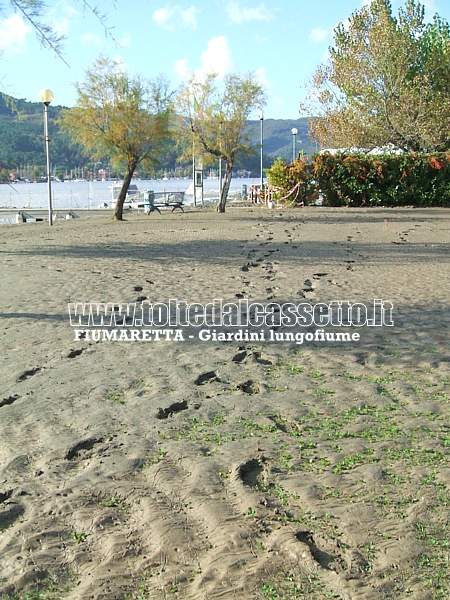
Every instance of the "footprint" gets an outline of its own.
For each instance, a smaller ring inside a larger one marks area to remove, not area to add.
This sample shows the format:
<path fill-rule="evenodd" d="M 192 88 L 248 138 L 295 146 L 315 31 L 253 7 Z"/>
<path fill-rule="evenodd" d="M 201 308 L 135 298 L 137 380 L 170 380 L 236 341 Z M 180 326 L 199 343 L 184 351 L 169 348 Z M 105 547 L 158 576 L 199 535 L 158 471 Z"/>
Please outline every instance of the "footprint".
<path fill-rule="evenodd" d="M 367 355 L 363 354 L 356 354 L 355 357 L 357 363 L 364 366 L 367 362 Z"/>
<path fill-rule="evenodd" d="M 261 482 L 262 476 L 266 474 L 264 467 L 259 459 L 251 459 L 246 462 L 240 465 L 237 469 L 237 474 L 244 484 L 250 487 L 259 487 Z"/>
<path fill-rule="evenodd" d="M 250 362 L 257 363 L 265 365 L 271 365 L 273 364 L 271 360 L 262 358 L 260 352 L 252 350 L 248 348 L 246 349 L 241 346 L 238 352 L 232 358 L 232 362 L 240 363 L 245 362 Z"/>
<path fill-rule="evenodd" d="M 14 490 L 9 490 L 5 492 L 0 492 L 0 503 L 2 503 L 11 498 L 13 491 Z"/>
<path fill-rule="evenodd" d="M 35 367 L 37 368 L 27 370 L 22 373 L 16 380 L 18 382 L 24 381 L 25 380 L 39 372 L 42 369 L 39 367 Z"/>
<path fill-rule="evenodd" d="M 249 355 L 249 353 L 247 350 L 243 350 L 234 355 L 232 359 L 233 362 L 240 363 L 244 361 Z"/>
<path fill-rule="evenodd" d="M 186 400 L 178 402 L 172 404 L 168 407 L 164 409 L 159 407 L 156 417 L 158 419 L 166 419 L 173 414 L 184 410 L 188 409 L 188 404 Z"/>
<path fill-rule="evenodd" d="M 195 385 L 204 385 L 209 383 L 216 382 L 220 381 L 215 371 L 212 371 L 199 375 L 195 381 L 194 380 Z"/>
<path fill-rule="evenodd" d="M 21 518 L 25 512 L 24 507 L 19 504 L 12 504 L 8 509 L 0 511 L 0 531 L 7 529 L 13 525 L 15 521 Z"/>
<path fill-rule="evenodd" d="M 4 399 L 0 401 L 0 408 L 4 406 L 11 405 L 17 400 L 21 397 L 20 396 L 16 394 L 14 395 Z M 1 500 L 1 493 L 0 495 L 0 502 Z"/>
<path fill-rule="evenodd" d="M 351 577 L 358 578 L 363 574 L 367 572 L 369 565 L 368 561 L 356 550 L 353 550 L 351 557 L 351 566 L 349 576 Z"/>
<path fill-rule="evenodd" d="M 88 451 L 92 449 L 95 445 L 104 441 L 102 437 L 98 438 L 89 438 L 81 441 L 76 444 L 67 451 L 65 456 L 66 460 L 73 460 L 79 458 L 81 458 L 80 454 L 84 451 Z"/>
<path fill-rule="evenodd" d="M 252 380 L 248 380 L 244 382 L 237 385 L 237 389 L 238 389 L 247 394 L 251 395 L 259 393 L 261 389 L 258 383 Z"/>
<path fill-rule="evenodd" d="M 67 354 L 67 358 L 71 359 L 81 355 L 84 350 L 84 348 L 80 348 L 82 349 L 74 350 L 70 351 L 68 355 Z"/>
<path fill-rule="evenodd" d="M 333 555 L 320 549 L 315 542 L 312 533 L 308 531 L 298 531 L 295 535 L 296 539 L 309 547 L 309 549 L 313 558 L 323 569 L 335 571 L 335 565 L 337 558 Z"/>
<path fill-rule="evenodd" d="M 251 267 L 254 268 L 259 266 L 258 263 L 252 262 L 254 261 L 249 261 L 241 267 L 241 270 L 245 272 L 249 271 L 250 266 Z"/>

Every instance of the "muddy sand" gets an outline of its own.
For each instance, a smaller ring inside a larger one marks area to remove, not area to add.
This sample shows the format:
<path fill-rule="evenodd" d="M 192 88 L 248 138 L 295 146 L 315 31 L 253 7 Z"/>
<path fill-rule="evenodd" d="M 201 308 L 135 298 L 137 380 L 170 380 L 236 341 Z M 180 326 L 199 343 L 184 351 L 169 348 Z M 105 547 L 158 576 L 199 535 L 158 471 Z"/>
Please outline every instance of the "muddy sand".
<path fill-rule="evenodd" d="M 449 422 L 449 210 L 330 209 L 266 210 L 258 208 L 230 209 L 224 216 L 198 209 L 183 214 L 137 215 L 120 224 L 101 218 L 1 227 L 0 232 L 1 289 L 0 494 L 0 599 L 255 599 L 336 598 L 355 600 L 448 598 L 449 586 L 450 427 Z M 90 332 L 76 333 L 68 318 L 68 302 L 167 303 L 170 298 L 205 304 L 213 301 L 316 305 L 340 301 L 373 306 L 374 299 L 392 302 L 392 324 L 324 327 L 324 331 L 358 333 L 359 340 L 323 341 L 315 324 L 280 327 L 274 322 L 257 329 L 265 339 L 200 339 L 197 326 L 184 329 L 184 340 L 103 341 Z M 282 331 L 310 333 L 310 341 L 283 337 Z"/>

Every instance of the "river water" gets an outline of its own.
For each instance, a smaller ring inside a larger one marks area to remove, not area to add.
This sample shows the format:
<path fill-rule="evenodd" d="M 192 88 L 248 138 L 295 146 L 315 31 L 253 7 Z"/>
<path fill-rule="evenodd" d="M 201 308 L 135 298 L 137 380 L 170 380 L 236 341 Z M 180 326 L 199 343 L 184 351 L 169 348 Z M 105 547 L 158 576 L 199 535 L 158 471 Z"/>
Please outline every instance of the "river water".
<path fill-rule="evenodd" d="M 54 209 L 63 208 L 97 208 L 106 204 L 111 205 L 112 197 L 111 187 L 114 181 L 74 181 L 60 182 L 54 181 L 51 186 L 52 192 L 52 204 Z M 48 191 L 46 183 L 15 183 L 11 185 L 0 184 L 0 207 L 21 209 L 28 208 L 46 208 L 48 204 Z M 157 192 L 188 192 L 189 185 L 192 194 L 192 179 L 176 179 L 160 180 L 132 180 L 137 184 L 139 191 L 150 190 Z M 243 184 L 249 190 L 251 185 L 260 183 L 258 179 L 244 178 L 235 178 L 231 180 L 230 192 L 241 191 Z M 218 196 L 219 184 L 217 179 L 204 179 L 204 197 Z M 186 195 L 185 199 L 187 204 L 192 200 L 192 195 Z M 200 197 L 199 190 L 196 198 Z"/>

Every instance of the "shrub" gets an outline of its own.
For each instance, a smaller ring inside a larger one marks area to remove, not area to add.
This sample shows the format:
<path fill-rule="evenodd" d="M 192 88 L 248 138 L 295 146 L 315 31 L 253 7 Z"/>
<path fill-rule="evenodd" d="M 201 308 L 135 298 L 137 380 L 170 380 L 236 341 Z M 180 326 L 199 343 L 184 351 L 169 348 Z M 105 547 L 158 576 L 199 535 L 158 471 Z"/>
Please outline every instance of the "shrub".
<path fill-rule="evenodd" d="M 281 158 L 277 158 L 272 167 L 266 170 L 269 185 L 275 200 L 285 204 L 298 204 L 310 202 L 314 197 L 317 191 L 317 187 L 313 177 L 313 172 L 314 166 L 311 160 L 305 156 L 301 156 L 289 165 Z"/>
<path fill-rule="evenodd" d="M 406 205 L 419 206 L 450 206 L 450 153 L 439 153 L 427 154 L 411 153 L 375 155 L 360 153 L 343 153 L 333 154 L 327 153 L 316 155 L 314 162 L 313 175 L 324 198 L 325 203 L 331 206 L 402 206 Z"/>

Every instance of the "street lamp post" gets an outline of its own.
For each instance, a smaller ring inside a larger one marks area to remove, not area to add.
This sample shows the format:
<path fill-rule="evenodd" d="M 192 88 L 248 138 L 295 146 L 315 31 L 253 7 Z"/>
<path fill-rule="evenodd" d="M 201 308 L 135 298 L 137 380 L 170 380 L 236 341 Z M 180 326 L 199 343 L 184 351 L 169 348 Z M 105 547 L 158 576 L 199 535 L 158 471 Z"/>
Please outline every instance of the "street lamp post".
<path fill-rule="evenodd" d="M 218 168 L 219 190 L 219 202 L 221 202 L 222 198 L 222 156 L 219 156 Z M 223 126 L 222 120 L 219 124 L 219 149 L 221 152 L 222 148 L 222 124 Z"/>
<path fill-rule="evenodd" d="M 298 133 L 298 132 L 297 128 L 292 128 L 291 131 L 293 138 L 293 147 L 292 158 L 292 162 L 294 162 L 296 157 L 296 137 Z"/>
<path fill-rule="evenodd" d="M 48 121 L 48 107 L 55 96 L 50 89 L 42 89 L 39 93 L 39 99 L 44 105 L 44 131 L 46 147 L 47 173 L 48 199 L 48 217 L 49 225 L 52 226 L 53 224 L 52 205 L 51 186 L 50 152 L 49 143 L 50 145 Z"/>
<path fill-rule="evenodd" d="M 263 128 L 264 116 L 262 111 L 261 110 L 260 117 L 260 168 L 261 190 L 261 195 L 262 193 L 264 181 L 263 162 Z"/>

